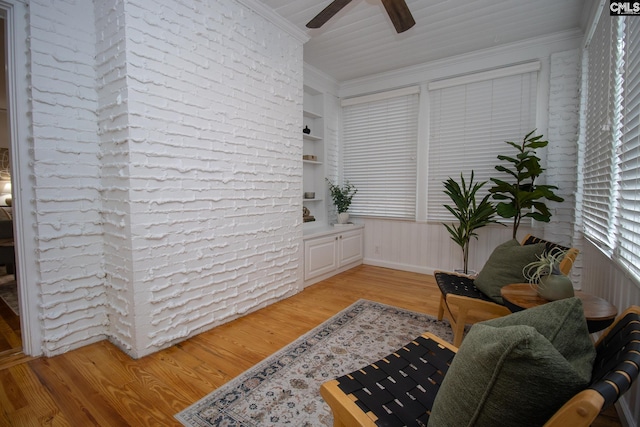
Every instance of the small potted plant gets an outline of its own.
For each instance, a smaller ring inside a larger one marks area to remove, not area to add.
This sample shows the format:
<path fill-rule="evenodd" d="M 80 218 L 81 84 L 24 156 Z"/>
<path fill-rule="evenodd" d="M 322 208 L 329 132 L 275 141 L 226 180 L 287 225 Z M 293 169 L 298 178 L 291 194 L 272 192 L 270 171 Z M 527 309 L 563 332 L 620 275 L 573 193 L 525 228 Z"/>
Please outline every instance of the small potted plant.
<path fill-rule="evenodd" d="M 331 182 L 328 178 L 325 178 L 329 185 L 329 189 L 335 206 L 336 206 L 338 214 L 338 224 L 344 224 L 348 223 L 349 213 L 347 212 L 351 204 L 353 196 L 358 192 L 354 185 L 346 181 L 344 185 L 340 186 Z"/>
<path fill-rule="evenodd" d="M 458 224 L 443 224 L 451 235 L 451 239 L 461 247 L 463 258 L 463 274 L 469 274 L 468 266 L 469 250 L 470 242 L 472 237 L 478 238 L 476 230 L 489 224 L 498 222 L 493 219 L 496 213 L 495 207 L 489 200 L 490 195 L 487 194 L 480 202 L 476 202 L 476 194 L 487 182 L 474 183 L 474 173 L 472 169 L 468 186 L 461 172 L 461 184 L 459 184 L 451 178 L 443 183 L 445 187 L 444 193 L 450 197 L 454 206 L 444 205 L 444 207 L 458 220 Z"/>
<path fill-rule="evenodd" d="M 559 267 L 560 263 L 564 258 L 567 252 L 559 248 L 555 247 L 541 255 L 536 260 L 526 265 L 523 269 L 523 275 L 542 298 L 552 301 L 567 298 L 574 296 L 574 292 L 573 285 L 569 277 L 561 273 Z"/>

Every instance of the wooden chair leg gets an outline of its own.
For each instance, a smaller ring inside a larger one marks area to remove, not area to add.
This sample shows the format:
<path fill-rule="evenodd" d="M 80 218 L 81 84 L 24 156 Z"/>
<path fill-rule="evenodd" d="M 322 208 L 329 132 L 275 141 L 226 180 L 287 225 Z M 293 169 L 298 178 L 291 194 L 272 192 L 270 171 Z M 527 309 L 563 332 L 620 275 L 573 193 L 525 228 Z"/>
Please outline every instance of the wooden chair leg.
<path fill-rule="evenodd" d="M 443 318 L 444 314 L 444 306 L 445 302 L 444 295 L 441 294 L 440 301 L 438 309 L 438 313 L 437 318 L 440 322 Z"/>
<path fill-rule="evenodd" d="M 456 347 L 460 347 L 464 336 L 464 331 L 468 309 L 465 307 L 458 307 L 458 315 L 454 325 L 453 323 L 452 325 L 454 336 L 453 345 Z"/>

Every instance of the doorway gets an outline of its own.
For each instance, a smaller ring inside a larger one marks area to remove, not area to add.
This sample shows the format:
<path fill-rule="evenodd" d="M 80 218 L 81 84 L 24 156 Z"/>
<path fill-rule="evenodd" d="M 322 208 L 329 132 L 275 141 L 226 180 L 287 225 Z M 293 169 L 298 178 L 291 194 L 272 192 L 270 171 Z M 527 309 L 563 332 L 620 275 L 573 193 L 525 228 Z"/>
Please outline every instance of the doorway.
<path fill-rule="evenodd" d="M 13 204 L 10 161 L 11 155 L 11 137 L 8 114 L 9 108 L 9 102 L 7 94 L 7 50 L 6 21 L 4 16 L 0 16 L 0 158 L 0 360 L 8 357 L 12 358 L 22 353 L 22 339 L 20 315 L 16 261 L 14 245 Z"/>

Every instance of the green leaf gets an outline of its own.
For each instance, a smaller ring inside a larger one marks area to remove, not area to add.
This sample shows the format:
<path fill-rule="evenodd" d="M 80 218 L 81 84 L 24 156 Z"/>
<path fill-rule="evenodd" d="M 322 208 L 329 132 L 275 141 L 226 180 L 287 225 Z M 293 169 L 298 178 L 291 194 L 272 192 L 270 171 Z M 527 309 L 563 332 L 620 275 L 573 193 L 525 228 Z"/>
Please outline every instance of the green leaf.
<path fill-rule="evenodd" d="M 537 221 L 544 222 L 550 222 L 551 215 L 543 215 L 537 212 L 530 212 L 522 216 L 526 217 L 530 217 Z"/>
<path fill-rule="evenodd" d="M 504 218 L 511 218 L 515 216 L 517 212 L 515 208 L 512 204 L 508 204 L 502 202 L 497 204 L 496 208 L 497 214 Z"/>
<path fill-rule="evenodd" d="M 531 143 L 527 145 L 531 148 L 536 149 L 544 147 L 548 145 L 548 141 L 536 141 Z"/>

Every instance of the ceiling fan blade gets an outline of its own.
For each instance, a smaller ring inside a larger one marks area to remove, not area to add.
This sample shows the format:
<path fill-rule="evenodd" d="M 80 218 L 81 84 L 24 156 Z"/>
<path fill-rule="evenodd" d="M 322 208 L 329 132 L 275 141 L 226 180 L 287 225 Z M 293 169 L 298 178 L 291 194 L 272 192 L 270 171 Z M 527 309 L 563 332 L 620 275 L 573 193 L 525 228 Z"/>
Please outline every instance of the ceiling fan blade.
<path fill-rule="evenodd" d="M 323 25 L 336 14 L 348 4 L 352 1 L 350 0 L 335 0 L 331 3 L 310 21 L 306 25 L 306 27 L 311 28 L 319 28 Z"/>
<path fill-rule="evenodd" d="M 397 32 L 401 33 L 409 29 L 415 25 L 415 21 L 405 1 L 406 0 L 381 0 Z"/>

